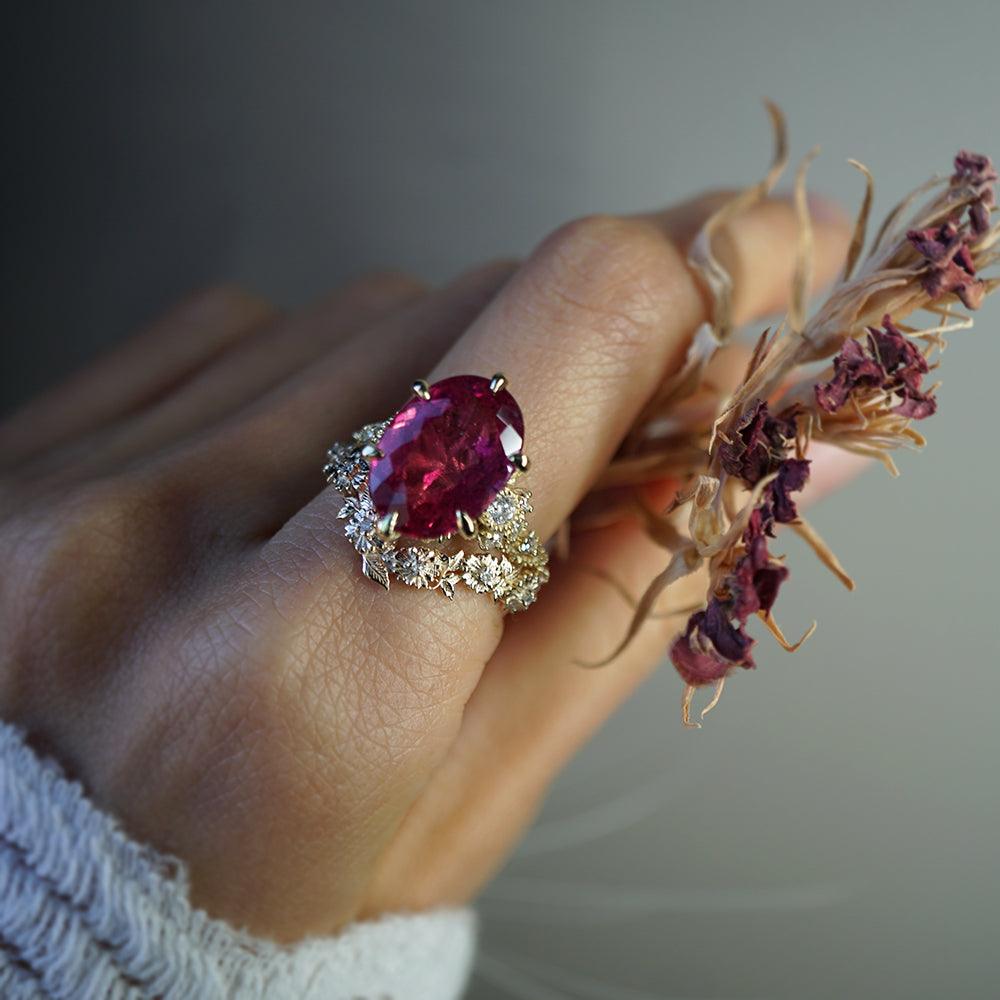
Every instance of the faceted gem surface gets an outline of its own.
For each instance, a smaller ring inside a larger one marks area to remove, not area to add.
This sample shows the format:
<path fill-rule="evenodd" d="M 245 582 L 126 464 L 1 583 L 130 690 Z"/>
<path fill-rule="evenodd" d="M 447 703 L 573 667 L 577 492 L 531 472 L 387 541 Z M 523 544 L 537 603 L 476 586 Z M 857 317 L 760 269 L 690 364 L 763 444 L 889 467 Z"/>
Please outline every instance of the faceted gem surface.
<path fill-rule="evenodd" d="M 514 470 L 512 457 L 523 449 L 524 424 L 520 408 L 506 388 L 493 394 L 488 378 L 466 375 L 446 379 L 429 386 L 429 399 L 413 398 L 392 420 L 377 444 L 383 457 L 370 461 L 369 490 L 374 507 L 380 516 L 398 512 L 396 530 L 401 534 L 424 539 L 451 534 L 456 530 L 456 510 L 478 518 L 507 483 Z"/>

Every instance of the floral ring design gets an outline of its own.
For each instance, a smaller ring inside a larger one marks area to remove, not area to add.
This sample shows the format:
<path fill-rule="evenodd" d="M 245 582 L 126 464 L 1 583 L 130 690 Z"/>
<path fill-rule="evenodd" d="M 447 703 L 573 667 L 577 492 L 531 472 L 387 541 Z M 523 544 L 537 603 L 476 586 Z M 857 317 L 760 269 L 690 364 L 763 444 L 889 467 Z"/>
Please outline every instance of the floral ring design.
<path fill-rule="evenodd" d="M 547 550 L 529 524 L 532 494 L 518 483 L 529 467 L 523 447 L 524 425 L 520 408 L 508 390 L 506 377 L 498 373 L 491 378 L 469 375 L 451 377 L 430 385 L 421 380 L 412 384 L 413 397 L 389 420 L 367 425 L 328 450 L 323 476 L 345 500 L 338 516 L 345 521 L 344 532 L 362 558 L 362 571 L 387 590 L 393 577 L 408 586 L 438 590 L 451 599 L 459 583 L 491 596 L 511 613 L 531 605 L 549 576 Z"/>

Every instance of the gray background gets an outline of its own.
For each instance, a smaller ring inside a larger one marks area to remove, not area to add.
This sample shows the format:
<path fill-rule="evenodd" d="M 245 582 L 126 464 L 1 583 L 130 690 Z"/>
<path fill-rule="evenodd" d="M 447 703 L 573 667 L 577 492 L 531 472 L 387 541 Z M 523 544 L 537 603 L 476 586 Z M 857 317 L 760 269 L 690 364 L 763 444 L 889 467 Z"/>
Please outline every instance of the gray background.
<path fill-rule="evenodd" d="M 861 188 L 845 157 L 865 159 L 882 185 L 878 208 L 938 169 L 961 144 L 1000 153 L 994 62 L 1000 7 L 991 3 L 604 3 L 232 3 L 64 4 L 7 14 L 0 61 L 7 83 L 3 166 L 3 399 L 9 405 L 122 336 L 194 284 L 234 278 L 292 306 L 371 266 L 394 265 L 440 281 L 476 259 L 526 251 L 551 225 L 587 211 L 647 209 L 706 186 L 755 179 L 769 151 L 760 95 L 777 98 L 788 112 L 797 154 L 820 141 L 825 153 L 811 174 L 814 186 L 853 202 Z M 1000 309 L 983 309 L 976 331 L 954 337 L 927 454 L 903 456 L 900 482 L 875 471 L 813 518 L 861 582 L 849 596 L 791 539 L 786 543 L 797 581 L 782 597 L 781 619 L 792 633 L 817 615 L 821 629 L 797 658 L 762 644 L 758 672 L 735 679 L 705 731 L 685 732 L 678 723 L 679 680 L 667 668 L 600 735 L 557 785 L 538 827 L 481 903 L 486 929 L 473 997 L 985 997 L 999 995 L 1000 835 L 996 577 L 994 384 L 1000 358 Z"/>

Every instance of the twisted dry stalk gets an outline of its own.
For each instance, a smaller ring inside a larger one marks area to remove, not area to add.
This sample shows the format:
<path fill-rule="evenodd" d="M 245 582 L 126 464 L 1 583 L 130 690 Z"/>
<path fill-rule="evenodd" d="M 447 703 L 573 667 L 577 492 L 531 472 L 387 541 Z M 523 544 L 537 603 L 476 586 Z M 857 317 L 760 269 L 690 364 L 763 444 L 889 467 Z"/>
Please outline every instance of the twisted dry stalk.
<path fill-rule="evenodd" d="M 973 325 L 965 310 L 975 310 L 1000 281 L 980 274 L 996 261 L 1000 224 L 991 224 L 997 175 L 989 158 L 961 151 L 951 177 L 934 178 L 893 207 L 864 254 L 874 181 L 866 166 L 849 160 L 864 176 L 866 187 L 841 280 L 810 318 L 806 300 L 812 271 L 812 238 L 804 178 L 815 149 L 800 164 L 794 186 L 800 238 L 789 312 L 776 331 L 761 334 L 741 383 L 727 400 L 714 399 L 715 419 L 677 426 L 676 407 L 682 400 L 712 396 L 704 376 L 710 360 L 733 336 L 730 275 L 712 253 L 712 237 L 729 219 L 767 198 L 787 162 L 786 127 L 779 109 L 767 104 L 775 135 L 774 162 L 764 178 L 725 204 L 705 224 L 690 250 L 689 261 L 711 291 L 714 317 L 696 333 L 681 370 L 661 387 L 642 413 L 597 490 L 632 488 L 632 499 L 616 510 L 639 511 L 650 535 L 671 556 L 636 604 L 633 620 L 617 648 L 595 667 L 610 663 L 629 643 L 674 582 L 704 567 L 709 579 L 706 597 L 670 648 L 671 660 L 685 682 L 682 718 L 691 727 L 690 708 L 695 689 L 711 684 L 715 691 L 702 717 L 718 702 L 727 676 L 736 668 L 754 668 L 746 622 L 756 614 L 785 649 L 795 651 L 816 625 L 794 644 L 786 641 L 771 612 L 789 570 L 767 547 L 781 524 L 793 528 L 848 589 L 854 584 L 832 551 L 796 509 L 794 496 L 808 481 L 810 444 L 818 440 L 879 460 L 896 476 L 891 452 L 900 447 L 921 448 L 925 441 L 911 424 L 936 412 L 935 385 L 923 384 L 948 333 Z M 666 512 L 648 511 L 639 500 L 639 487 L 669 478 L 683 485 Z M 803 374 L 802 367 L 828 361 L 820 376 Z M 908 322 L 917 313 L 925 317 L 922 323 Z"/>

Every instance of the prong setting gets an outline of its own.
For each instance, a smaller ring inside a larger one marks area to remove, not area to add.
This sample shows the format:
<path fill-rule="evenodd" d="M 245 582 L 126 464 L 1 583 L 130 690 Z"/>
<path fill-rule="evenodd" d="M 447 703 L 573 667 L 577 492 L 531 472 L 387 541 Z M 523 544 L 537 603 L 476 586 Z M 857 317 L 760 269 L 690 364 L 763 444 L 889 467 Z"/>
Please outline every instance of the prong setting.
<path fill-rule="evenodd" d="M 416 396 L 425 401 L 430 399 L 429 386 L 427 382 L 421 378 L 412 383 L 412 391 Z"/>
<path fill-rule="evenodd" d="M 380 539 L 385 542 L 390 542 L 394 541 L 399 537 L 398 533 L 395 529 L 398 521 L 399 515 L 398 511 L 393 511 L 378 519 L 375 528 L 377 534 Z"/>
<path fill-rule="evenodd" d="M 361 449 L 360 454 L 362 458 L 369 462 L 374 459 L 378 459 L 384 457 L 382 452 L 375 444 L 365 444 Z"/>
<path fill-rule="evenodd" d="M 456 512 L 456 523 L 457 531 L 463 539 L 469 540 L 475 537 L 477 532 L 477 523 L 469 514 L 460 510 Z"/>
<path fill-rule="evenodd" d="M 508 382 L 506 376 L 502 373 L 495 373 L 492 377 L 489 384 L 489 387 L 492 393 L 496 394 L 508 386 Z"/>
<path fill-rule="evenodd" d="M 520 452 L 511 456 L 511 461 L 515 469 L 520 472 L 526 472 L 530 465 L 528 457 L 526 454 Z"/>

